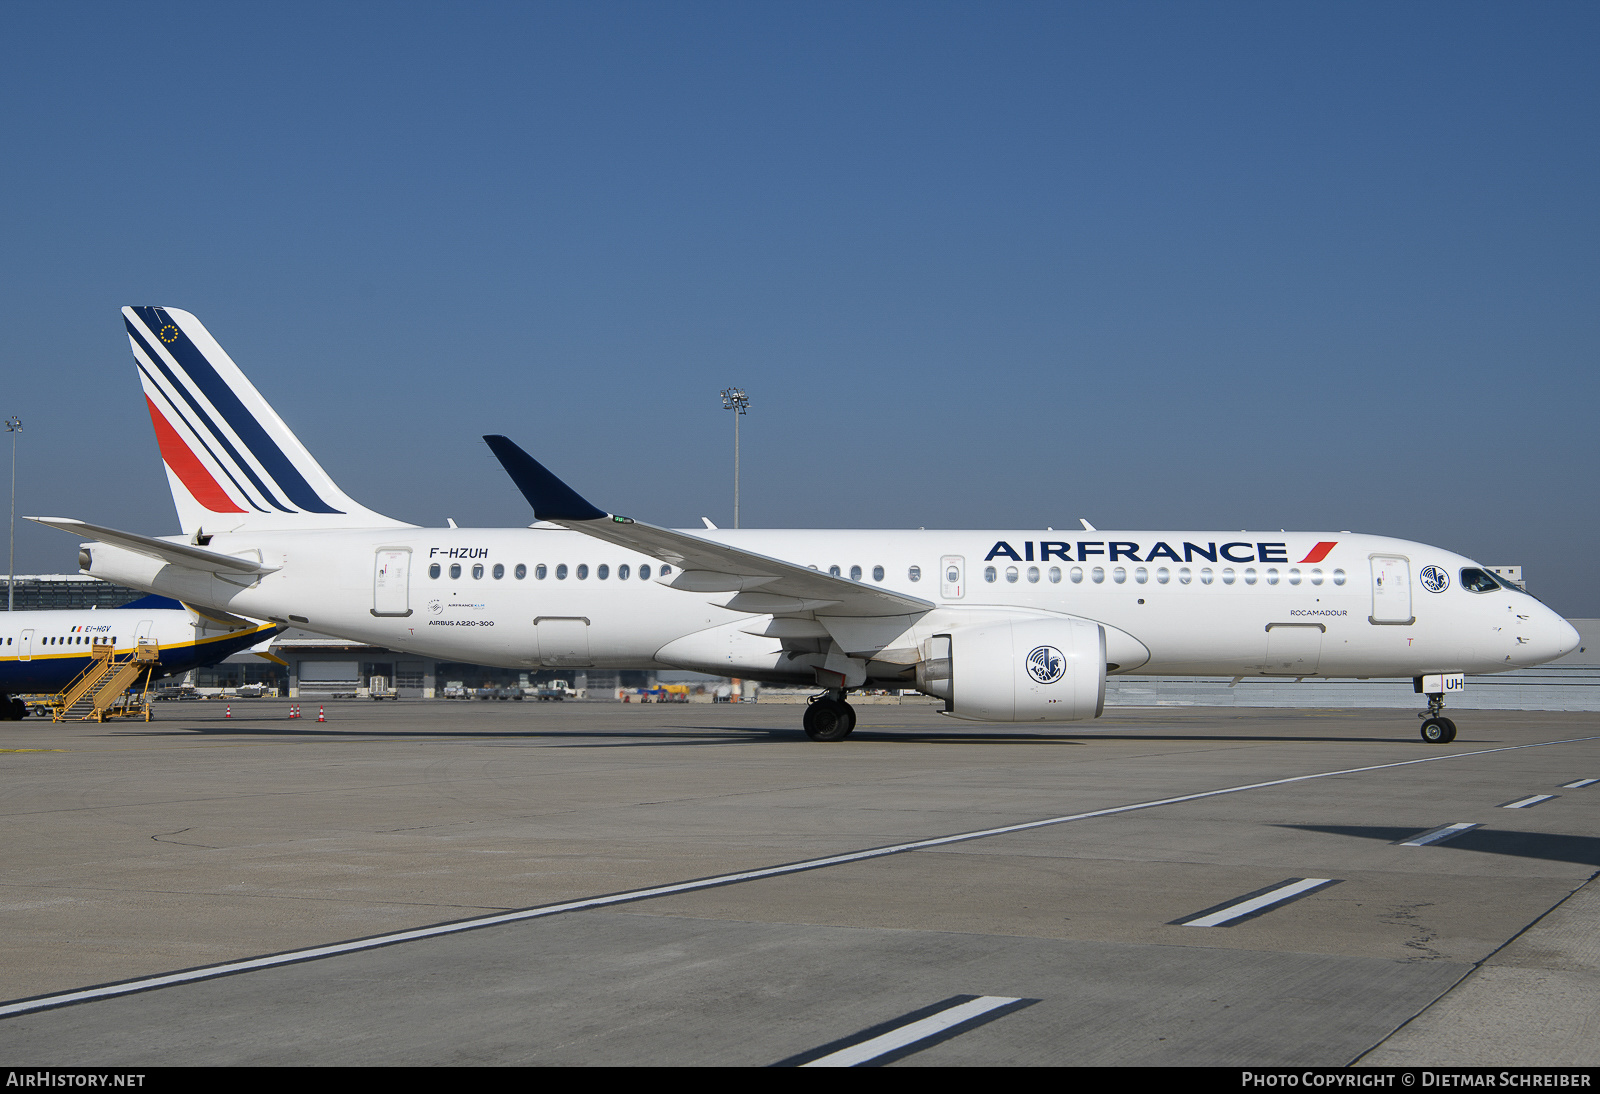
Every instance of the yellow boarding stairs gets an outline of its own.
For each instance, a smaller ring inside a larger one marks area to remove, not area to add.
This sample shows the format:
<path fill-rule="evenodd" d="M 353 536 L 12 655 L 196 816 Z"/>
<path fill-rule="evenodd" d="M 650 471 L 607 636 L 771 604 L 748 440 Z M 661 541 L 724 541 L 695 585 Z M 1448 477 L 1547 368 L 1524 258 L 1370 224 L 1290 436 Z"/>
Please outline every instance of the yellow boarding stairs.
<path fill-rule="evenodd" d="M 142 717 L 146 722 L 151 720 L 149 685 L 158 664 L 159 646 L 140 641 L 134 650 L 119 657 L 112 644 L 96 642 L 93 646 L 91 663 L 68 687 L 51 701 L 52 721 L 103 721 L 109 717 Z"/>

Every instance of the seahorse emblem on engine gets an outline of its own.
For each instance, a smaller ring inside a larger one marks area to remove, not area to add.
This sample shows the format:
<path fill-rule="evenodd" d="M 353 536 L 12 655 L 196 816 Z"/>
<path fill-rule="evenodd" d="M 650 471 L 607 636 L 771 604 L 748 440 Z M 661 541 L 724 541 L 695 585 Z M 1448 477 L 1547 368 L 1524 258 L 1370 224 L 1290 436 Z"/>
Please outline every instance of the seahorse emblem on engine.
<path fill-rule="evenodd" d="M 1042 645 L 1033 649 L 1027 656 L 1026 663 L 1027 671 L 1034 680 L 1042 684 L 1051 684 L 1061 679 L 1065 672 L 1065 658 L 1061 651 L 1052 646 Z"/>

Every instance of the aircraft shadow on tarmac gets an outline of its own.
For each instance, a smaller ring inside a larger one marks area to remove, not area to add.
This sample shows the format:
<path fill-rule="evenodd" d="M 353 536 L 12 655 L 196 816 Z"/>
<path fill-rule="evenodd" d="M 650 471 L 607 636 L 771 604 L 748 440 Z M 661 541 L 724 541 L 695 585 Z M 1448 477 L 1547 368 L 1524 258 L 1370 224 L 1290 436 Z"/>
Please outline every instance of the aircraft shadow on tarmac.
<path fill-rule="evenodd" d="M 1600 838 L 1594 837 L 1510 831 L 1479 827 L 1453 838 L 1429 845 L 1430 848 L 1477 851 L 1494 854 L 1572 863 L 1600 868 Z M 1278 827 L 1394 843 L 1417 836 L 1430 829 L 1367 826 L 1278 825 Z"/>
<path fill-rule="evenodd" d="M 227 736 L 292 738 L 464 739 L 548 740 L 569 747 L 654 747 L 724 743 L 790 743 L 806 740 L 800 728 L 711 725 L 648 727 L 639 729 L 477 730 L 413 730 L 336 728 L 333 724 L 294 726 L 234 722 L 172 725 L 162 728 L 118 729 L 116 737 L 162 737 Z M 1083 745 L 1098 742 L 1145 743 L 1178 743 L 1419 744 L 1415 739 L 1384 736 L 1170 733 L 1078 733 L 1001 731 L 993 732 L 912 729 L 897 731 L 886 729 L 858 729 L 843 746 L 860 743 L 996 745 L 1013 744 Z"/>

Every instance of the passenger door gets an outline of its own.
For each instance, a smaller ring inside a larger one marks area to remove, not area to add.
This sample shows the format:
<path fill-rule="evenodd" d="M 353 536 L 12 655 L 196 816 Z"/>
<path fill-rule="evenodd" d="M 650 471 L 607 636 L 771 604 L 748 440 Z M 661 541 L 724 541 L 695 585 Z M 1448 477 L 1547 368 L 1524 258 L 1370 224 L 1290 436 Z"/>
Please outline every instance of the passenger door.
<path fill-rule="evenodd" d="M 382 617 L 405 617 L 411 614 L 409 606 L 409 564 L 412 551 L 408 548 L 381 548 L 376 551 L 375 560 L 372 615 Z"/>
<path fill-rule="evenodd" d="M 1409 572 L 1409 559 L 1403 556 L 1387 556 L 1375 555 L 1370 558 L 1373 604 L 1369 623 L 1387 625 L 1410 625 L 1415 621 L 1412 609 L 1412 595 Z"/>

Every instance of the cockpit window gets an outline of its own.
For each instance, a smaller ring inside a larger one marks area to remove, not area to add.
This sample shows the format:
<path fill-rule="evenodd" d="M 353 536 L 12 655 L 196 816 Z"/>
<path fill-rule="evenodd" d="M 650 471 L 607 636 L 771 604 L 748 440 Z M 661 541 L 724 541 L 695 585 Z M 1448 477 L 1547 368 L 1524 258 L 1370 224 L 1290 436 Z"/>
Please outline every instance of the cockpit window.
<path fill-rule="evenodd" d="M 1496 591 L 1502 587 L 1500 582 L 1489 572 L 1479 568 L 1470 567 L 1461 569 L 1460 576 L 1461 584 L 1464 589 L 1477 593 L 1486 593 Z"/>

